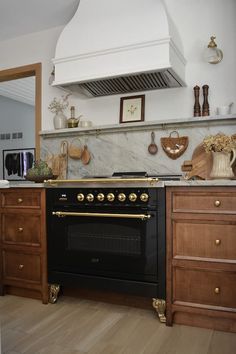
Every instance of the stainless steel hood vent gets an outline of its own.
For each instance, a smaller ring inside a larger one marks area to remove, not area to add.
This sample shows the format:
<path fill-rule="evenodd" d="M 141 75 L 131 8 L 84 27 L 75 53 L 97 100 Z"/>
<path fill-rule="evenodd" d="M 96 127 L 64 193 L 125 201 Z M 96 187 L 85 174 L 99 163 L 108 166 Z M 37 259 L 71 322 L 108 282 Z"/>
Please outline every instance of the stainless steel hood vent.
<path fill-rule="evenodd" d="M 137 75 L 133 75 L 107 79 L 94 81 L 83 83 L 78 84 L 68 85 L 68 88 L 72 91 L 79 91 L 89 96 L 97 97 L 102 96 L 117 94 L 123 94 L 125 93 L 143 91 L 182 86 L 180 82 L 181 80 L 178 81 L 171 73 L 169 70 L 162 72 L 144 73 Z"/>
<path fill-rule="evenodd" d="M 80 0 L 79 7 L 73 18 L 65 28 L 59 38 L 56 49 L 56 55 L 53 61 L 55 68 L 55 80 L 53 85 L 67 87 L 73 91 L 77 91 L 91 97 L 159 89 L 185 86 L 185 60 L 182 53 L 182 46 L 178 34 L 174 31 L 174 27 L 166 12 L 161 0 Z"/>

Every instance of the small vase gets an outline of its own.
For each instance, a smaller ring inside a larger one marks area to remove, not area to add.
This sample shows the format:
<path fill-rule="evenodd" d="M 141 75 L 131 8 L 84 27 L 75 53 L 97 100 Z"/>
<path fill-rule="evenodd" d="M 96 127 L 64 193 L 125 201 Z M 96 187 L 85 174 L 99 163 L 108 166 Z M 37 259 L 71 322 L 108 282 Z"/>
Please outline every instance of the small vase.
<path fill-rule="evenodd" d="M 56 113 L 56 114 L 53 119 L 54 128 L 57 129 L 62 129 L 67 127 L 67 117 L 62 113 L 64 112 L 60 112 Z"/>
<path fill-rule="evenodd" d="M 231 167 L 236 158 L 235 153 L 235 151 L 233 151 L 233 155 L 231 160 L 231 153 L 223 152 L 214 152 L 212 153 L 213 159 L 213 164 L 212 169 L 210 174 L 210 178 L 217 179 L 230 179 L 234 177 L 234 174 Z"/>

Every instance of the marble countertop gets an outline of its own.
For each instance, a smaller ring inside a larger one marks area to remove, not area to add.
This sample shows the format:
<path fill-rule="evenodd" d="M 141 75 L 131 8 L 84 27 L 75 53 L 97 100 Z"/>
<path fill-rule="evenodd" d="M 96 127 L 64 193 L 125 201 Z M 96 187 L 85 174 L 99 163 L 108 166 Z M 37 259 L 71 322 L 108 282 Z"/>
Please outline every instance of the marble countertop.
<path fill-rule="evenodd" d="M 206 180 L 188 180 L 182 179 L 184 180 L 176 181 L 166 181 L 164 182 L 165 186 L 207 186 L 236 186 L 236 179 L 230 180 L 224 179 Z"/>
<path fill-rule="evenodd" d="M 168 181 L 160 181 L 154 185 L 156 186 L 154 187 L 159 187 L 159 188 L 172 186 L 176 187 L 181 186 L 200 186 L 198 187 L 206 186 L 227 186 L 231 187 L 236 186 L 236 179 L 230 180 L 223 179 L 211 180 L 183 180 L 185 179 L 177 181 L 176 180 Z M 49 185 L 42 183 L 26 182 L 18 181 L 20 182 L 15 181 L 9 183 L 9 187 L 6 188 L 41 188 L 50 187 Z M 83 187 L 88 187 L 88 185 L 83 183 Z M 147 185 L 144 186 L 147 187 Z M 120 185 L 123 186 L 125 185 Z"/>

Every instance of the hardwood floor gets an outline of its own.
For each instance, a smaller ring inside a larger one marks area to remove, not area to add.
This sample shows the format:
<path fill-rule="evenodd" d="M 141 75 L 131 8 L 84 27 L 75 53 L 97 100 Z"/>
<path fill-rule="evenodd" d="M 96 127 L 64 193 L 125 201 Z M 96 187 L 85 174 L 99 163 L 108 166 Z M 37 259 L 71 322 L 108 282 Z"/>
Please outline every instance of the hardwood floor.
<path fill-rule="evenodd" d="M 236 352 L 236 334 L 221 332 L 205 329 L 176 325 L 169 328 L 159 322 L 153 309 L 147 310 L 87 300 L 65 296 L 60 297 L 56 304 L 43 305 L 39 300 L 28 299 L 9 295 L 0 298 L 0 307 L 2 350 L 2 354 L 111 354 L 231 354 Z"/>

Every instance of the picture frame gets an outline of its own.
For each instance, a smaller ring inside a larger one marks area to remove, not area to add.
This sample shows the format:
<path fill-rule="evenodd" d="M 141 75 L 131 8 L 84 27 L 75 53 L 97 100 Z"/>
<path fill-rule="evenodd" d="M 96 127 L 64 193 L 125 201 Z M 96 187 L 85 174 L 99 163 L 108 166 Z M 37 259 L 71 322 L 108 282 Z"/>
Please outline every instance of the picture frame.
<path fill-rule="evenodd" d="M 11 181 L 22 181 L 26 180 L 25 177 L 26 174 L 28 169 L 31 168 L 35 159 L 35 148 L 23 148 L 21 149 L 16 149 L 4 150 L 2 151 L 3 155 L 3 179 Z"/>
<path fill-rule="evenodd" d="M 139 122 L 144 121 L 145 103 L 145 95 L 137 95 L 135 96 L 121 97 L 120 100 L 120 123 L 126 123 Z"/>

